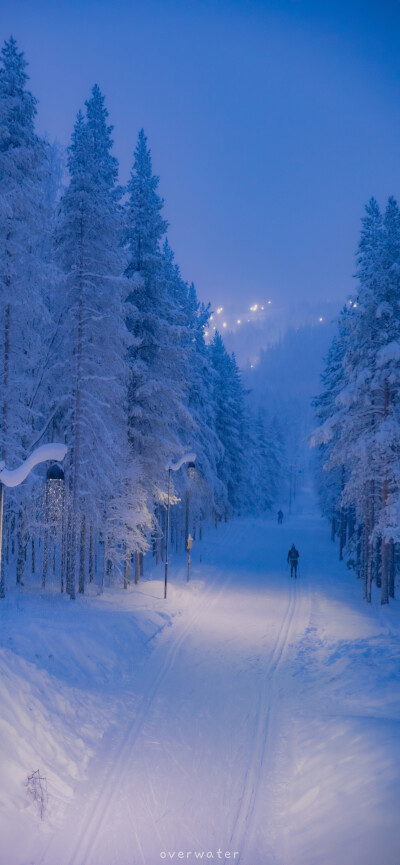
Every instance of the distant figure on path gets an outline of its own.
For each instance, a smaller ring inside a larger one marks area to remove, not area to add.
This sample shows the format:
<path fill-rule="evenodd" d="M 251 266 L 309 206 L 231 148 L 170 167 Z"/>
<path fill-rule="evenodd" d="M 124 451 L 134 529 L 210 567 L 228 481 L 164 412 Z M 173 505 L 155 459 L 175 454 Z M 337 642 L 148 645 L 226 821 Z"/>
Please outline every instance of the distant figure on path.
<path fill-rule="evenodd" d="M 291 577 L 293 577 L 293 571 L 296 579 L 297 573 L 299 556 L 299 552 L 293 543 L 289 551 L 287 560 L 290 564 L 291 572 Z"/>
<path fill-rule="evenodd" d="M 283 514 L 282 510 L 279 510 L 277 515 L 278 519 L 278 524 L 282 524 L 283 522 Z"/>

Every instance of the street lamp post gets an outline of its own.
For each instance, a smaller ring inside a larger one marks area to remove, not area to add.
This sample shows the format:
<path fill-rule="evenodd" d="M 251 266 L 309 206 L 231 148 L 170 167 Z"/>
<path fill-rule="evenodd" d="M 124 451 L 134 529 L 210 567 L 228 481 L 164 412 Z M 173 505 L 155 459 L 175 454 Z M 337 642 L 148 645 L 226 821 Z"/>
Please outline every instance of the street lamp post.
<path fill-rule="evenodd" d="M 167 596 L 168 568 L 169 535 L 170 525 L 170 495 L 171 475 L 171 471 L 178 471 L 185 463 L 189 463 L 194 469 L 194 463 L 196 459 L 196 454 L 192 453 L 187 453 L 180 460 L 175 463 L 169 462 L 166 467 L 168 474 L 168 493 L 167 516 L 166 547 L 165 575 L 164 580 L 164 600 Z"/>
<path fill-rule="evenodd" d="M 12 488 L 20 485 L 26 478 L 34 467 L 39 464 L 50 460 L 61 462 L 64 458 L 67 452 L 67 445 L 59 443 L 50 443 L 38 447 L 17 469 L 11 470 L 6 469 L 4 461 L 0 461 L 0 598 L 4 598 L 5 594 L 4 579 L 2 564 L 3 521 L 4 503 L 4 486 Z"/>

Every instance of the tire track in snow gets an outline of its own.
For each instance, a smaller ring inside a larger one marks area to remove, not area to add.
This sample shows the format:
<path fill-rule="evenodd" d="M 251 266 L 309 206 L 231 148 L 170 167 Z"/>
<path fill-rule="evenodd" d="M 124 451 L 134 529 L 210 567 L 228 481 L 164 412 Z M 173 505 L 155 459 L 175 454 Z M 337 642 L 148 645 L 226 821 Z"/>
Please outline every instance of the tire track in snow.
<path fill-rule="evenodd" d="M 273 683 L 282 660 L 286 652 L 292 628 L 296 607 L 297 583 L 294 579 L 290 581 L 289 600 L 274 648 L 259 693 L 257 704 L 257 714 L 256 729 L 253 739 L 253 743 L 244 781 L 244 787 L 234 821 L 230 841 L 230 849 L 239 852 L 239 858 L 234 861 L 238 863 L 243 862 L 250 833 L 251 824 L 257 798 L 258 791 L 265 763 L 265 759 L 268 748 L 268 742 L 270 737 Z"/>
<path fill-rule="evenodd" d="M 148 690 L 142 699 L 137 714 L 125 731 L 121 744 L 111 765 L 103 780 L 100 794 L 95 803 L 89 816 L 85 813 L 82 822 L 82 827 L 72 854 L 68 860 L 68 865 L 87 865 L 101 827 L 111 804 L 116 788 L 121 786 L 123 775 L 132 768 L 129 761 L 139 736 L 161 684 L 174 663 L 177 653 L 194 625 L 206 608 L 214 605 L 224 591 L 231 578 L 229 574 L 218 590 L 214 592 L 215 578 L 209 588 L 203 595 L 195 611 L 167 649 L 161 646 L 156 650 L 157 654 L 161 651 L 166 654 Z M 147 865 L 143 850 L 138 845 L 143 865 Z M 45 864 L 48 849 L 40 861 Z"/>

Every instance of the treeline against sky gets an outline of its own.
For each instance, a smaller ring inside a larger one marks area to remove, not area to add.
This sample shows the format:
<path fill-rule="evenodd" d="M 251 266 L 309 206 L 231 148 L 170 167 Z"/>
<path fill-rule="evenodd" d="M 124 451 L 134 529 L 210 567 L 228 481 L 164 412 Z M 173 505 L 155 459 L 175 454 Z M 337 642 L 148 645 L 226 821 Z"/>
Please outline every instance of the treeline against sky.
<path fill-rule="evenodd" d="M 35 133 L 36 100 L 28 88 L 25 59 L 12 38 L 2 48 L 0 75 L 0 421 L 0 442 L 3 461 L 12 469 L 40 443 L 66 441 L 65 482 L 56 476 L 45 482 L 46 469 L 36 470 L 22 486 L 6 491 L 3 562 L 9 575 L 15 567 L 18 584 L 27 573 L 42 573 L 43 585 L 53 571 L 72 598 L 87 580 L 111 578 L 112 573 L 124 573 L 125 585 L 129 584 L 131 563 L 134 558 L 136 578 L 147 550 L 159 553 L 165 539 L 165 511 L 167 496 L 167 464 L 189 450 L 197 453 L 195 478 L 189 479 L 184 469 L 173 476 L 171 536 L 178 547 L 204 519 L 225 520 L 235 513 L 270 509 L 276 497 L 280 473 L 278 446 L 265 417 L 249 408 L 235 357 L 228 354 L 218 332 L 209 346 L 203 340 L 210 309 L 198 301 L 194 287 L 183 280 L 165 235 L 168 229 L 144 131 L 140 131 L 128 187 L 120 187 L 105 99 L 97 85 L 76 120 L 67 156 L 68 182 L 61 185 L 62 169 L 57 151 Z"/>
<path fill-rule="evenodd" d="M 395 577 L 400 565 L 400 214 L 396 201 L 391 197 L 383 215 L 374 199 L 369 202 L 363 222 L 357 257 L 358 292 L 346 305 L 339 317 L 336 334 L 331 345 L 322 379 L 323 387 L 315 405 L 320 426 L 315 433 L 318 490 L 323 511 L 332 522 L 332 537 L 338 536 L 340 557 L 346 556 L 349 567 L 353 567 L 361 580 L 366 601 L 370 603 L 373 582 L 380 588 L 382 604 L 387 604 L 395 592 Z"/>

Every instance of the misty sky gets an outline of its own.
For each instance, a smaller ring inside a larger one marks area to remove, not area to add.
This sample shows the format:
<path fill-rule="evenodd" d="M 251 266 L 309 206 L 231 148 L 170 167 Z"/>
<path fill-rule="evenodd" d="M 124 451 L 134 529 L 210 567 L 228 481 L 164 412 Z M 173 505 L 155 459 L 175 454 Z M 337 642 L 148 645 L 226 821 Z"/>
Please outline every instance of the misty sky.
<path fill-rule="evenodd" d="M 66 2 L 62 0 L 0 0 L 1 37 L 15 36 L 29 63 L 30 87 L 39 100 L 38 129 L 67 144 L 77 112 L 96 81 L 106 95 L 123 182 L 127 179 L 138 130 L 142 125 L 148 135 L 170 225 L 169 236 L 184 277 L 195 281 L 201 298 L 230 307 L 269 299 L 288 308 L 327 302 L 340 305 L 352 287 L 353 257 L 363 205 L 373 193 L 383 205 L 388 195 L 398 195 L 400 131 L 399 114 L 399 71 L 400 3 L 390 2 L 311 0 L 228 0 L 117 0 Z"/>

